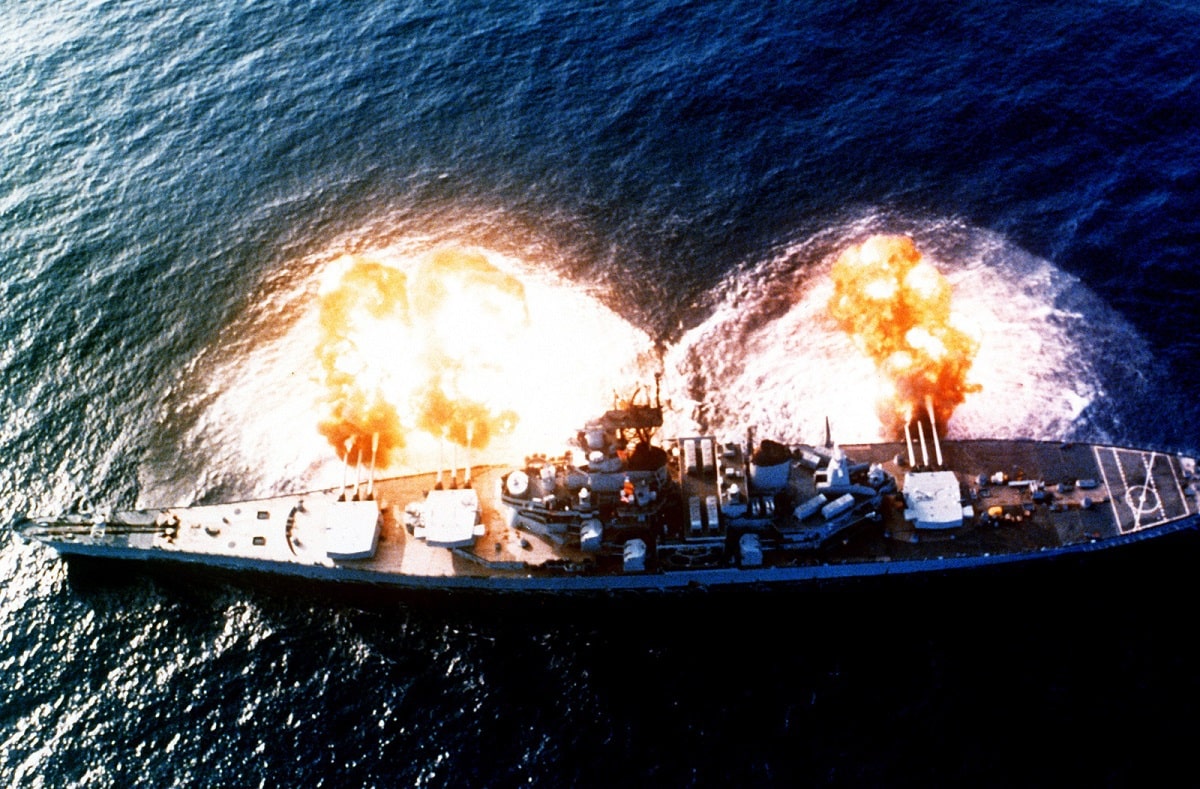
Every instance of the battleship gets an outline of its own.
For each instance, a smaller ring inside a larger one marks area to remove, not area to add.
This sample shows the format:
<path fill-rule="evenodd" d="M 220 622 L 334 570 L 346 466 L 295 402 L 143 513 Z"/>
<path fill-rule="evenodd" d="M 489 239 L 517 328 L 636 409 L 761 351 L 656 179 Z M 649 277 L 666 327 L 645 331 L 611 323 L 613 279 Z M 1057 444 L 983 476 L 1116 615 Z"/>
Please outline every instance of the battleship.
<path fill-rule="evenodd" d="M 14 528 L 23 541 L 48 546 L 66 558 L 87 557 L 174 567 L 188 566 L 349 584 L 410 589 L 556 593 L 713 588 L 740 585 L 789 586 L 874 576 L 938 573 L 1104 551 L 1192 529 L 1200 522 L 1200 490 L 1195 459 L 1181 454 L 1094 444 L 1019 440 L 941 440 L 933 409 L 904 428 L 903 439 L 891 443 L 841 445 L 832 441 L 827 421 L 824 442 L 791 445 L 756 437 L 753 428 L 731 440 L 703 434 L 659 439 L 664 407 L 657 402 L 618 406 L 585 424 L 559 454 L 530 455 L 514 466 L 464 465 L 417 475 L 376 479 L 373 468 L 338 487 L 240 502 L 108 512 L 85 505 L 52 517 L 24 517 Z"/>

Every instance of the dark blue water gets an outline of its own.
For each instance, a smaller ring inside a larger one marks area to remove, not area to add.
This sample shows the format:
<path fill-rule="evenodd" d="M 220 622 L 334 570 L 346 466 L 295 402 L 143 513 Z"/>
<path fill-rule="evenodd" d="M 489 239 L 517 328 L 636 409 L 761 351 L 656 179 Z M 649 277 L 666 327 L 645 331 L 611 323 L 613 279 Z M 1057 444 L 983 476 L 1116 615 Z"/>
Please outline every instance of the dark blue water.
<path fill-rule="evenodd" d="M 872 232 L 910 233 L 993 330 L 984 388 L 951 432 L 1081 437 L 1196 450 L 1200 205 L 1200 14 L 1187 3 L 660 3 L 19 3 L 0 7 L 0 447 L 0 516 L 61 508 L 82 492 L 115 505 L 283 489 L 308 473 L 322 441 L 294 409 L 308 375 L 304 332 L 324 273 L 340 254 L 411 254 L 446 246 L 482 249 L 592 299 L 664 352 L 669 387 L 735 419 L 826 400 L 805 354 L 822 343 L 799 316 L 838 250 Z M 14 541 L 0 536 L 0 783 L 13 786 L 244 785 L 939 784 L 1127 783 L 1154 767 L 1178 765 L 1200 698 L 1188 625 L 1192 545 L 1089 572 L 947 581 L 942 585 L 634 604 L 344 599 L 320 591 L 108 577 L 71 578 L 53 554 Z"/>

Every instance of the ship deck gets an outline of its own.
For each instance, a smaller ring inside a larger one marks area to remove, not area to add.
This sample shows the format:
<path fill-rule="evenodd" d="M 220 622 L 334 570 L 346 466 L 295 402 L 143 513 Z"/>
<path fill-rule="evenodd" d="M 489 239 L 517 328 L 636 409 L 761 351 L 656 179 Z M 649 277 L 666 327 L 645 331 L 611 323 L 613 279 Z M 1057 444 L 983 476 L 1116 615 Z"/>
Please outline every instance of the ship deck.
<path fill-rule="evenodd" d="M 947 565 L 1004 561 L 1085 546 L 1131 542 L 1200 513 L 1193 461 L 1170 454 L 1099 446 L 1026 441 L 967 441 L 942 443 L 943 467 L 956 469 L 966 516 L 961 527 L 945 530 L 917 530 L 905 517 L 902 497 L 885 497 L 880 520 L 861 523 L 818 550 L 770 551 L 763 568 L 740 570 L 735 563 L 702 569 L 651 567 L 638 579 L 621 573 L 620 558 L 601 556 L 508 526 L 499 508 L 500 467 L 473 468 L 472 485 L 480 495 L 484 533 L 465 547 L 447 548 L 428 544 L 405 528 L 402 514 L 409 503 L 422 501 L 435 482 L 434 474 L 377 480 L 371 501 L 345 502 L 340 490 L 318 491 L 251 502 L 127 513 L 100 529 L 67 520 L 37 524 L 26 534 L 66 553 L 153 559 L 176 559 L 243 569 L 430 587 L 468 585 L 520 588 L 524 585 L 554 588 L 555 580 L 586 572 L 589 586 L 600 588 L 613 579 L 626 586 L 682 585 L 690 573 L 708 583 L 734 583 L 760 575 L 767 580 L 821 574 L 880 574 L 886 566 L 907 572 Z M 331 559 L 327 550 L 341 520 L 372 528 L 378 521 L 378 539 L 369 558 Z M 844 452 L 857 463 L 879 463 L 902 483 L 907 469 L 904 444 L 844 445 Z M 675 479 L 696 487 L 673 467 Z M 714 479 L 711 487 L 719 496 L 720 482 Z"/>
<path fill-rule="evenodd" d="M 1188 462 L 1172 454 L 1105 446 L 1027 441 L 981 441 L 943 443 L 943 467 L 956 469 L 964 495 L 963 501 L 979 516 L 1000 507 L 999 518 L 975 518 L 945 534 L 918 532 L 897 513 L 885 514 L 886 547 L 869 538 L 835 552 L 844 555 L 866 551 L 898 558 L 929 558 L 932 554 L 961 556 L 1038 551 L 1114 539 L 1188 517 L 1198 512 L 1197 495 L 1190 478 L 1195 468 Z M 882 463 L 888 471 L 902 479 L 905 469 L 897 461 L 906 450 L 903 444 L 843 447 L 857 461 Z M 1044 501 L 1036 501 L 1034 491 L 1043 486 Z"/>

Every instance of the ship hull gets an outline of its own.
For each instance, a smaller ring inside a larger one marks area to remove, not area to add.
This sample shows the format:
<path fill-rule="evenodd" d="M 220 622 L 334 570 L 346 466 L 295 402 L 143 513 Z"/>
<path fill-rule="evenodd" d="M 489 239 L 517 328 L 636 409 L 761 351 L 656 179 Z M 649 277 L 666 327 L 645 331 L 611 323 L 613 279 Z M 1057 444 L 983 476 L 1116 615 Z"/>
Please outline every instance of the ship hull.
<path fill-rule="evenodd" d="M 663 539 L 646 570 L 628 571 L 616 557 L 586 553 L 577 545 L 516 529 L 502 512 L 500 468 L 473 469 L 473 483 L 480 497 L 480 535 L 473 546 L 454 549 L 427 544 L 404 529 L 402 512 L 435 484 L 432 474 L 379 481 L 370 503 L 346 501 L 342 491 L 320 491 L 224 505 L 143 511 L 110 519 L 31 520 L 17 532 L 52 548 L 67 559 L 279 579 L 376 589 L 589 594 L 731 588 L 777 588 L 976 571 L 1116 553 L 1131 546 L 1196 530 L 1200 517 L 1192 461 L 1170 454 L 1101 446 L 997 441 L 946 444 L 946 461 L 957 465 L 966 516 L 960 528 L 916 530 L 899 494 L 885 497 L 879 513 L 815 550 L 796 550 L 779 529 L 760 530 L 766 547 L 763 566 L 749 566 L 737 555 L 738 538 L 753 531 L 735 516 L 722 523 L 723 534 L 705 532 L 696 541 Z M 846 447 L 847 452 L 902 475 L 904 463 L 898 444 Z M 369 558 L 334 560 L 334 534 L 339 544 L 350 538 L 370 547 Z M 680 496 L 709 490 L 683 467 L 671 470 Z M 681 556 L 726 557 L 714 566 L 681 567 L 667 560 Z"/>
<path fill-rule="evenodd" d="M 791 568 L 753 572 L 733 570 L 657 573 L 625 578 L 616 584 L 611 577 L 508 578 L 504 579 L 437 579 L 365 572 L 301 571 L 264 562 L 211 561 L 198 557 L 166 557 L 138 552 L 71 548 L 57 551 L 70 567 L 72 579 L 81 570 L 89 587 L 103 586 L 134 573 L 171 584 L 181 581 L 223 583 L 247 589 L 286 590 L 290 595 L 320 589 L 337 597 L 359 602 L 467 595 L 468 599 L 524 597 L 584 599 L 599 597 L 680 596 L 742 592 L 871 589 L 971 580 L 1025 588 L 1033 579 L 1060 582 L 1084 572 L 1108 579 L 1143 579 L 1160 571 L 1164 560 L 1178 559 L 1179 549 L 1193 550 L 1200 535 L 1199 516 L 1178 522 L 1160 533 L 1137 535 L 1117 542 L 1073 546 L 1059 550 L 995 557 L 955 557 L 948 560 Z"/>

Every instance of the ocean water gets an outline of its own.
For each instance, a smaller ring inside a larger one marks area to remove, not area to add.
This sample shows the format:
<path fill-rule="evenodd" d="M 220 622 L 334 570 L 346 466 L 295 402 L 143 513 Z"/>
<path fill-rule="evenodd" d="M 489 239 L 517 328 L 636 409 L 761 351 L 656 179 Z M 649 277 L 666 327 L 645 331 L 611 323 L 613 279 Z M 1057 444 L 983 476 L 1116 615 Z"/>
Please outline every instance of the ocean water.
<path fill-rule="evenodd" d="M 513 352 L 606 398 L 618 377 L 663 372 L 663 390 L 681 424 L 719 430 L 749 421 L 784 439 L 811 438 L 827 415 L 843 440 L 876 438 L 870 370 L 822 316 L 832 258 L 871 233 L 907 233 L 947 277 L 983 337 L 975 368 L 979 388 L 947 426 L 950 435 L 1090 439 L 1197 451 L 1200 215 L 1200 11 L 1184 2 L 927 3 L 583 2 L 14 2 L 0 6 L 0 516 L 57 510 L 81 496 L 116 505 L 212 500 L 316 484 L 337 469 L 313 411 L 322 387 L 314 347 L 319 296 L 347 254 L 404 266 L 437 249 L 469 250 L 524 283 L 538 338 Z M 352 599 L 328 591 L 75 570 L 0 531 L 0 784 L 15 786 L 451 786 L 1129 783 L 1185 763 L 1200 694 L 1189 623 L 1195 541 L 1084 569 L 877 586 L 642 601 L 454 598 Z"/>

